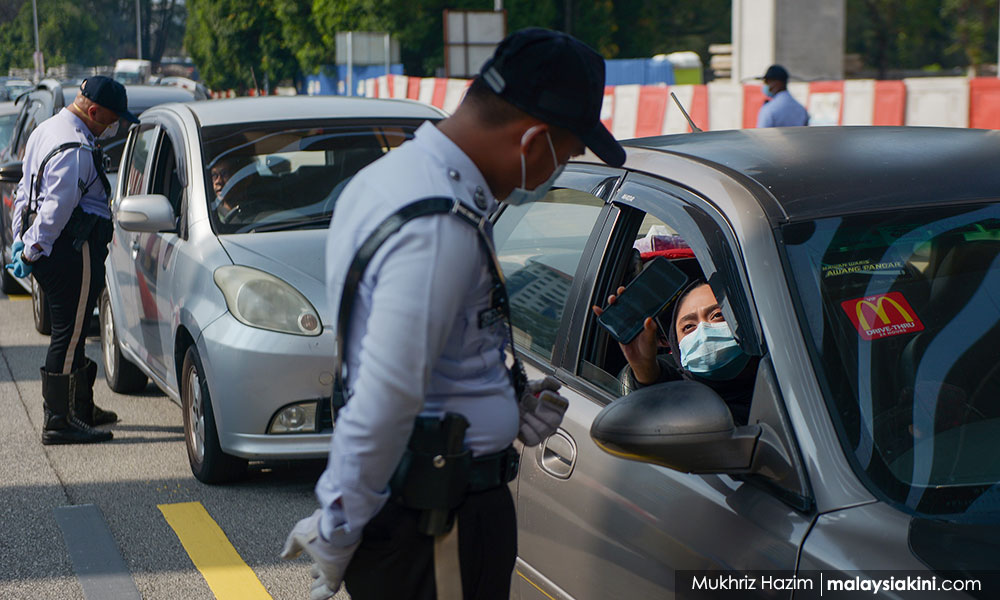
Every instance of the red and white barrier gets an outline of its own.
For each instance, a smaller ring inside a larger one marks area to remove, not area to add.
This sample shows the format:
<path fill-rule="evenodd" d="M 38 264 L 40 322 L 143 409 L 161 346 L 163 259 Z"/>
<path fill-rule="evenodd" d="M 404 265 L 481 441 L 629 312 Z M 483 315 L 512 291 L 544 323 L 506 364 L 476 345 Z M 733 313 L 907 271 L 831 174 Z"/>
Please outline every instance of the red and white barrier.
<path fill-rule="evenodd" d="M 791 82 L 788 90 L 810 112 L 810 125 L 910 125 L 987 128 L 1000 129 L 1000 78 L 915 78 L 893 81 L 860 80 Z M 751 128 L 756 126 L 757 114 L 765 99 L 759 83 L 738 84 L 727 81 L 717 81 L 704 85 L 626 85 L 606 87 L 600 119 L 618 139 L 687 132 L 691 128 L 669 95 L 674 93 L 699 127 L 708 130 Z M 422 78 L 390 75 L 364 81 L 366 96 L 415 99 L 453 113 L 470 84 L 468 79 Z"/>

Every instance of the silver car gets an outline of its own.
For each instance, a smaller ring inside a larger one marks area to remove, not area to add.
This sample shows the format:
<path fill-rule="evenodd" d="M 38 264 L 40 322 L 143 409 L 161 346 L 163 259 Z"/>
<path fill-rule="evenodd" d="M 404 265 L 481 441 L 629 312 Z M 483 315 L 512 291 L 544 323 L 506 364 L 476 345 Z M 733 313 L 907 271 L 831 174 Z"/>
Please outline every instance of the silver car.
<path fill-rule="evenodd" d="M 519 532 L 512 597 L 520 600 L 646 598 L 743 597 L 755 589 L 769 597 L 819 597 L 817 574 L 869 581 L 909 575 L 941 585 L 934 597 L 999 597 L 1000 581 L 983 579 L 1000 565 L 1000 233 L 1000 132 L 920 128 L 796 128 L 699 133 L 629 141 L 624 168 L 610 169 L 591 157 L 572 163 L 544 202 L 504 210 L 495 222 L 496 247 L 507 276 L 515 337 L 532 379 L 549 373 L 560 379 L 570 404 L 561 428 L 540 446 L 524 449 L 515 483 Z M 664 383 L 624 394 L 620 376 L 626 358 L 590 310 L 636 273 L 636 261 L 663 255 L 691 277 L 708 280 L 743 351 L 759 359 L 748 424 L 735 422 L 722 398 L 705 385 L 688 381 Z M 812 580 L 781 581 L 798 587 L 762 590 L 761 572 Z M 729 581 L 729 591 L 695 586 Z M 888 590 L 878 597 L 908 597 L 909 591 Z M 756 587 L 733 587 L 746 573 Z"/>
<path fill-rule="evenodd" d="M 120 169 L 113 208 L 115 229 L 107 262 L 107 289 L 99 304 L 104 365 L 109 386 L 120 393 L 141 390 L 149 379 L 182 406 L 187 450 L 192 471 L 199 480 L 210 483 L 238 479 L 251 459 L 316 458 L 326 456 L 332 423 L 328 404 L 332 389 L 333 323 L 325 293 L 325 239 L 330 218 L 343 185 L 360 169 L 409 138 L 422 122 L 443 117 L 439 110 L 413 102 L 325 97 L 293 97 L 227 100 L 158 106 L 145 112 L 129 134 Z"/>

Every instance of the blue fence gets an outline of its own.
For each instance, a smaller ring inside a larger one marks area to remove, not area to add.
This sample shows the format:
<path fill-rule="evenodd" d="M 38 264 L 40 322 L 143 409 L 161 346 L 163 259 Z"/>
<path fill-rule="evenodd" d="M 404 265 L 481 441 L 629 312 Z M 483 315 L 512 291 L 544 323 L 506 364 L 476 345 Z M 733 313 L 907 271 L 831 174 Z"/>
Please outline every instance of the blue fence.
<path fill-rule="evenodd" d="M 305 93 L 311 95 L 347 95 L 347 65 L 326 65 L 319 74 L 305 76 Z M 355 87 L 354 96 L 364 95 L 363 88 L 358 89 L 362 84 L 363 80 L 378 77 L 386 74 L 384 65 L 353 66 L 353 83 Z M 403 64 L 392 64 L 390 68 L 390 73 L 396 75 L 403 75 Z"/>

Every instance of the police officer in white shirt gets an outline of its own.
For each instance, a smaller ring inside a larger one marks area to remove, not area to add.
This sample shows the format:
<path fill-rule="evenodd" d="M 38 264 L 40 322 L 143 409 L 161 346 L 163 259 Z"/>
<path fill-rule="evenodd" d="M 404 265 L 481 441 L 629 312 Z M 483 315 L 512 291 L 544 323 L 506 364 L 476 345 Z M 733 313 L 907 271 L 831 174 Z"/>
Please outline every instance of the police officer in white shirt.
<path fill-rule="evenodd" d="M 806 110 L 787 90 L 789 75 L 786 69 L 779 65 L 771 65 L 763 77 L 762 91 L 769 100 L 762 106 L 758 114 L 757 128 L 774 127 L 805 126 L 809 124 L 809 116 Z"/>
<path fill-rule="evenodd" d="M 412 219 L 378 248 L 360 279 L 345 347 L 348 400 L 337 416 L 327 467 L 315 488 L 321 508 L 294 526 L 282 555 L 290 559 L 305 550 L 314 561 L 312 600 L 333 596 L 343 580 L 353 600 L 444 597 L 442 579 L 460 580 L 459 598 L 507 598 L 516 554 L 516 525 L 513 500 L 506 484 L 515 476 L 518 457 L 512 441 L 535 446 L 555 431 L 567 406 L 553 377 L 532 381 L 516 394 L 504 355 L 509 329 L 505 321 L 488 319 L 500 296 L 479 231 L 450 213 Z M 463 214 L 471 214 L 492 244 L 489 216 L 503 202 L 518 204 L 543 197 L 570 158 L 589 148 L 610 165 L 622 165 L 625 152 L 599 120 L 604 91 L 604 61 L 594 50 L 566 34 L 534 28 L 510 34 L 485 64 L 455 114 L 438 124 L 422 124 L 413 139 L 358 173 L 341 194 L 330 227 L 327 255 L 327 276 L 331 306 L 339 306 L 353 256 L 377 226 L 402 207 L 427 197 L 455 197 Z M 422 423 L 445 423 L 449 414 L 467 422 L 462 447 L 473 456 L 470 479 L 454 512 L 457 524 L 447 535 L 432 538 L 421 525 L 422 513 L 406 498 L 432 492 L 440 486 L 395 487 L 400 473 L 413 458 Z M 440 549 L 456 528 L 459 565 L 445 567 Z"/>
<path fill-rule="evenodd" d="M 104 263 L 112 231 L 108 198 L 110 187 L 104 171 L 103 155 L 95 140 L 112 137 L 118 129 L 120 117 L 137 124 L 137 118 L 128 111 L 125 87 L 108 77 L 96 76 L 85 79 L 73 103 L 39 125 L 29 137 L 23 160 L 23 176 L 17 188 L 12 221 L 12 263 L 8 265 L 19 278 L 32 275 L 48 299 L 52 327 L 50 343 L 41 376 L 45 412 L 42 438 L 43 444 L 90 443 L 111 440 L 112 432 L 94 427 L 118 421 L 116 414 L 93 405 L 93 387 L 97 374 L 97 364 L 85 356 L 85 338 L 93 309 L 104 285 Z"/>

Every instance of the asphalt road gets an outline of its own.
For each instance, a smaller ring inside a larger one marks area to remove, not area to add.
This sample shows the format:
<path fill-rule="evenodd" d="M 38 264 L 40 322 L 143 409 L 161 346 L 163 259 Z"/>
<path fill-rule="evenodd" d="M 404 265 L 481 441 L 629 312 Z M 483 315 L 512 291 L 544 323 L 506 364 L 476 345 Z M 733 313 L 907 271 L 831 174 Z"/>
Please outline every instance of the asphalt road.
<path fill-rule="evenodd" d="M 121 421 L 111 426 L 115 440 L 100 445 L 42 446 L 40 439 L 43 412 L 39 372 L 49 340 L 34 330 L 29 296 L 0 296 L 0 549 L 0 599 L 103 600 L 134 598 L 177 600 L 270 598 L 296 599 L 309 598 L 309 564 L 305 558 L 286 562 L 277 557 L 293 524 L 317 508 L 312 489 L 324 462 L 253 464 L 247 480 L 223 486 L 207 486 L 194 479 L 187 463 L 180 407 L 151 384 L 139 395 L 123 395 L 110 392 L 101 371 L 94 391 L 97 405 L 117 412 Z M 96 322 L 87 341 L 87 356 L 101 363 Z M 172 524 L 165 516 L 173 509 L 179 509 Z M 337 600 L 349 599 L 342 589 Z M 233 561 L 247 565 L 235 570 Z M 208 516 L 194 521 L 191 514 Z"/>

